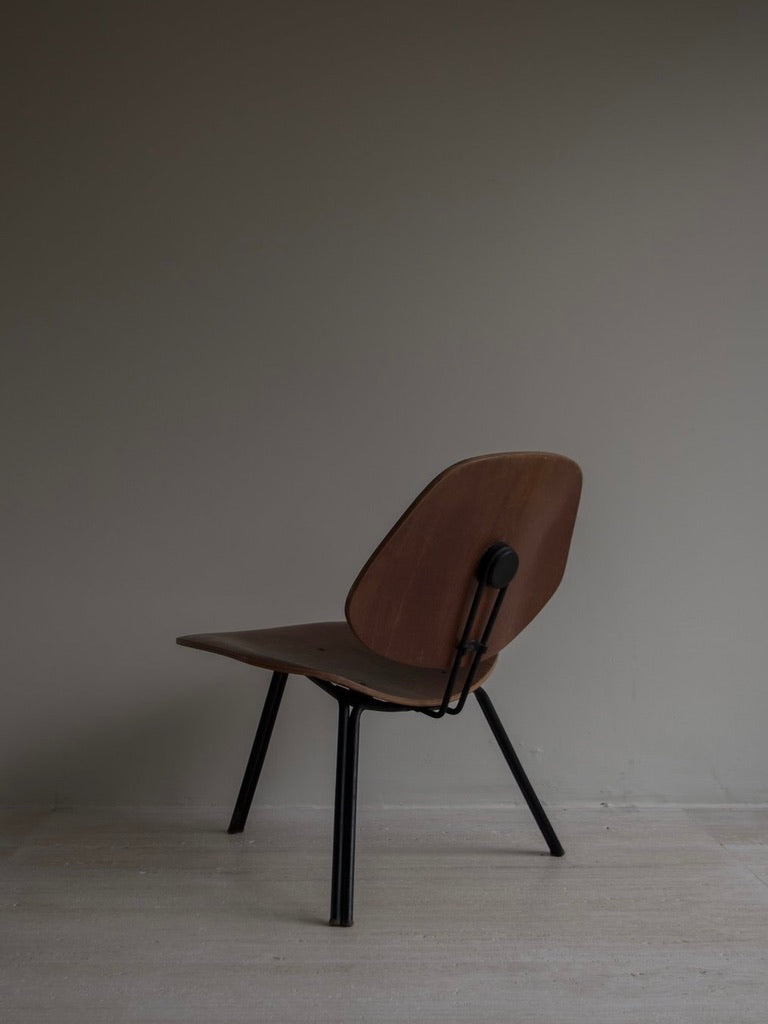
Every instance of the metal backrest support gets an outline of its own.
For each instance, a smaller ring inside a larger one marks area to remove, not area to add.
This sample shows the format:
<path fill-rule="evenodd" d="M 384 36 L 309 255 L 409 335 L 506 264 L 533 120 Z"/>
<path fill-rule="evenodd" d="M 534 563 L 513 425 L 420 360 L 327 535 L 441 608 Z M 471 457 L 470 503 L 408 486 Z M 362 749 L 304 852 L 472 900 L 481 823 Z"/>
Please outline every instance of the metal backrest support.
<path fill-rule="evenodd" d="M 461 636 L 455 650 L 453 662 L 439 707 L 420 710 L 430 717 L 439 718 L 446 714 L 457 715 L 462 711 L 482 662 L 486 658 L 494 628 L 499 616 L 508 588 L 519 568 L 519 560 L 516 551 L 502 542 L 491 546 L 482 556 L 476 571 L 475 591 Z M 460 680 L 461 690 L 456 703 L 451 706 Z M 488 599 L 492 594 L 494 599 L 490 605 Z"/>
<path fill-rule="evenodd" d="M 496 544 L 510 547 L 520 561 L 488 639 L 486 657 L 497 655 L 538 613 L 558 587 L 564 571 L 581 490 L 581 470 L 572 460 L 552 453 L 504 453 L 475 457 L 451 466 L 431 482 L 406 511 L 363 567 L 347 598 L 346 617 L 353 631 L 366 646 L 387 658 L 416 666 L 451 669 L 476 591 L 478 567 L 483 557 Z M 486 623 L 496 597 L 494 587 L 484 588 L 476 621 Z M 465 642 L 478 642 L 480 636 L 469 636 Z"/>

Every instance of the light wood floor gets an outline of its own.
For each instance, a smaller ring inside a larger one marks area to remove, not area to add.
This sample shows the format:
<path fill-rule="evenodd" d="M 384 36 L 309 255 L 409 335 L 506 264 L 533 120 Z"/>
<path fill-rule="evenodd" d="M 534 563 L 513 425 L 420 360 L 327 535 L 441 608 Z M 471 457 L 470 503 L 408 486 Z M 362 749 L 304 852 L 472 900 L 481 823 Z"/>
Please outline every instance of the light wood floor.
<path fill-rule="evenodd" d="M 567 851 L 564 859 L 550 859 L 525 809 L 359 811 L 356 923 L 352 929 L 328 928 L 331 812 L 255 810 L 243 836 L 224 835 L 229 810 L 14 812 L 3 816 L 0 1018 L 8 1024 L 164 1022 L 289 1024 L 339 1022 L 463 1022 L 633 1024 L 765 1024 L 768 1019 L 768 808 L 550 808 Z"/>

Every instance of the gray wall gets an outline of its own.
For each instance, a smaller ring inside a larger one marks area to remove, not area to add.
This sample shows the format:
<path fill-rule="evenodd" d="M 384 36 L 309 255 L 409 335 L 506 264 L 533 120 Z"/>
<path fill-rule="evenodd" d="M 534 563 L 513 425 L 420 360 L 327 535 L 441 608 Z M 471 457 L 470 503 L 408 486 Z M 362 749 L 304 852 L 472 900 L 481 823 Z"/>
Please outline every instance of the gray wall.
<path fill-rule="evenodd" d="M 3 422 L 2 800 L 16 802 L 227 802 L 236 790 L 268 675 L 172 644 L 175 634 L 341 617 L 346 589 L 372 548 L 418 490 L 444 465 L 480 451 L 542 449 L 565 452 L 583 464 L 586 486 L 570 564 L 560 593 L 504 656 L 490 689 L 546 800 L 760 801 L 768 799 L 768 664 L 766 238 L 768 6 L 733 3 L 479 3 L 22 4 L 3 33 L 4 119 Z M 362 799 L 392 803 L 492 802 L 518 798 L 475 706 L 456 721 L 370 715 L 364 722 Z M 259 795 L 264 802 L 330 803 L 336 706 L 298 678 L 291 685 Z"/>

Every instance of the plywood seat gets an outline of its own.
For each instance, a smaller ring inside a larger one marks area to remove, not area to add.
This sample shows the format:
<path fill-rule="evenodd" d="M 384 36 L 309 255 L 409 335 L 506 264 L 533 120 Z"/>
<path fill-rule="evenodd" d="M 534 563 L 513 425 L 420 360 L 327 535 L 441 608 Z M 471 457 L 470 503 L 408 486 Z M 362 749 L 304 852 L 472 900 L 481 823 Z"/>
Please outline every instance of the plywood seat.
<path fill-rule="evenodd" d="M 448 671 L 404 664 L 377 654 L 358 640 L 346 621 L 301 624 L 268 629 L 182 636 L 176 641 L 181 645 L 229 657 L 255 666 L 280 672 L 318 678 L 377 699 L 392 702 L 409 707 L 434 707 L 442 701 L 448 677 Z M 471 690 L 480 686 L 492 670 L 496 659 L 493 657 L 481 662 Z M 461 691 L 461 681 L 457 679 L 456 692 L 451 699 L 458 699 Z"/>

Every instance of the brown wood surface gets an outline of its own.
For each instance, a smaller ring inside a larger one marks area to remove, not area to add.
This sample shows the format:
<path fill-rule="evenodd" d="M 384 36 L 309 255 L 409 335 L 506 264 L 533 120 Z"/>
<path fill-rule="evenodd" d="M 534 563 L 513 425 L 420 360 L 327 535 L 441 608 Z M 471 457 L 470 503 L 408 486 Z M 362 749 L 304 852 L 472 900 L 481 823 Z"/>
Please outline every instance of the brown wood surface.
<path fill-rule="evenodd" d="M 474 587 L 474 574 L 481 555 L 495 542 L 502 541 L 515 548 L 521 561 L 493 633 L 488 654 L 495 655 L 533 619 L 557 589 L 565 567 L 581 489 L 581 470 L 573 461 L 557 454 L 533 453 L 498 453 L 465 460 L 445 470 L 422 492 L 374 552 L 350 590 L 345 613 L 354 633 L 368 648 L 387 658 L 438 670 L 450 666 Z"/>
<path fill-rule="evenodd" d="M 441 702 L 447 681 L 447 673 L 436 669 L 411 666 L 383 658 L 362 644 L 345 621 L 297 625 L 268 629 L 183 636 L 176 639 L 178 644 L 222 655 L 266 669 L 321 678 L 379 699 L 414 707 L 433 707 Z M 480 685 L 493 668 L 495 658 L 489 658 L 481 664 L 473 689 Z M 455 696 L 459 695 L 462 683 L 460 679 Z"/>

